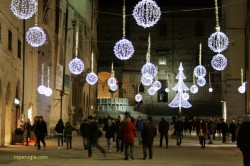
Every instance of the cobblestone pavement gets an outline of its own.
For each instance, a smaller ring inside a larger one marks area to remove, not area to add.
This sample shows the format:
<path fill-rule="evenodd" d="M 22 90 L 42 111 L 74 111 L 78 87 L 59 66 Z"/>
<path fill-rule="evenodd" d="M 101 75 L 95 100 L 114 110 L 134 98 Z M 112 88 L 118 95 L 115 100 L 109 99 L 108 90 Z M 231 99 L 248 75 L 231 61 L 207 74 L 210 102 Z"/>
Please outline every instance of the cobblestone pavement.
<path fill-rule="evenodd" d="M 57 149 L 57 141 L 55 138 L 51 139 L 46 139 L 47 145 L 46 149 L 37 150 L 34 145 L 27 146 L 21 145 L 12 145 L 0 148 L 0 165 L 27 166 L 67 166 L 76 166 L 80 165 L 89 166 L 124 166 L 129 164 L 129 166 L 148 166 L 146 165 L 155 166 L 239 166 L 243 165 L 242 160 L 242 155 L 237 146 L 229 141 L 225 144 L 222 144 L 221 141 L 217 140 L 211 145 L 207 145 L 205 149 L 201 149 L 196 136 L 192 136 L 184 137 L 182 145 L 177 147 L 175 139 L 169 139 L 169 148 L 159 147 L 159 134 L 154 141 L 154 152 L 152 160 L 147 159 L 142 161 L 142 148 L 138 146 L 137 138 L 135 138 L 134 160 L 124 160 L 124 153 L 117 153 L 115 147 L 115 141 L 113 144 L 113 150 L 104 157 L 102 153 L 98 150 L 94 150 L 92 159 L 87 158 L 87 151 L 84 150 L 82 143 L 82 138 L 79 136 L 73 136 L 73 147 L 71 150 L 67 150 L 64 143 L 64 149 Z M 107 148 L 105 138 L 100 138 L 100 144 L 105 148 Z M 31 158 L 28 156 L 37 157 L 37 159 L 17 159 L 20 157 L 25 158 Z M 39 157 L 44 159 L 38 159 Z"/>

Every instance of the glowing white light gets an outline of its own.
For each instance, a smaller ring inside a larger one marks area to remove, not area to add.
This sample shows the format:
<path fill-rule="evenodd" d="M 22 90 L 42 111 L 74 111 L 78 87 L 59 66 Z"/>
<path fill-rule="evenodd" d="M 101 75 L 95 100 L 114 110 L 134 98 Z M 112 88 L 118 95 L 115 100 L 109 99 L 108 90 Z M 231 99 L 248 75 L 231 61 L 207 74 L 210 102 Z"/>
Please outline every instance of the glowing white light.
<path fill-rule="evenodd" d="M 70 61 L 69 65 L 69 69 L 71 73 L 77 75 L 82 73 L 84 69 L 85 66 L 84 65 L 83 61 L 80 59 L 76 57 Z"/>
<path fill-rule="evenodd" d="M 142 100 L 142 95 L 138 93 L 135 97 L 135 99 L 138 103 L 139 102 Z"/>
<path fill-rule="evenodd" d="M 38 47 L 44 44 L 46 40 L 46 35 L 42 28 L 37 26 L 36 26 L 29 28 L 29 29 L 26 33 L 26 39 L 29 44 L 33 47 Z"/>
<path fill-rule="evenodd" d="M 110 87 L 115 86 L 117 82 L 115 78 L 114 77 L 110 77 L 107 82 Z"/>
<path fill-rule="evenodd" d="M 185 94 L 184 92 L 182 96 L 183 100 L 188 100 L 189 98 L 189 94 L 185 92 Z"/>
<path fill-rule="evenodd" d="M 190 88 L 191 93 L 195 94 L 196 93 L 198 92 L 198 87 L 196 85 L 192 85 Z"/>
<path fill-rule="evenodd" d="M 196 66 L 194 70 L 194 73 L 196 77 L 205 77 L 206 73 L 206 70 L 204 66 L 200 65 L 198 66 Z"/>
<path fill-rule="evenodd" d="M 141 72 L 141 73 L 145 78 L 149 78 L 152 79 L 156 76 L 158 72 L 154 64 L 153 64 L 149 62 L 148 62 L 142 67 Z"/>
<path fill-rule="evenodd" d="M 225 69 L 227 65 L 227 60 L 225 56 L 221 54 L 218 54 L 214 56 L 211 62 L 212 67 L 216 70 L 221 71 Z"/>
<path fill-rule="evenodd" d="M 213 92 L 213 88 L 211 87 L 207 90 L 211 93 Z"/>
<path fill-rule="evenodd" d="M 45 89 L 44 95 L 47 96 L 51 96 L 52 94 L 52 89 L 48 87 Z"/>
<path fill-rule="evenodd" d="M 15 16 L 19 18 L 20 19 L 28 19 L 33 16 L 33 15 L 37 10 L 35 2 L 35 0 L 12 0 L 11 3 L 11 8 L 10 8 Z"/>
<path fill-rule="evenodd" d="M 238 89 L 239 92 L 241 93 L 245 93 L 246 89 L 246 82 L 243 82 L 243 83 Z"/>
<path fill-rule="evenodd" d="M 206 83 L 206 79 L 201 77 L 197 79 L 197 84 L 201 87 L 205 85 Z"/>
<path fill-rule="evenodd" d="M 118 86 L 116 84 L 112 86 L 110 86 L 110 90 L 114 92 L 118 89 Z"/>
<path fill-rule="evenodd" d="M 218 31 L 212 34 L 211 35 L 208 40 L 208 44 L 209 48 L 215 52 L 219 53 L 225 50 L 228 46 L 229 41 L 228 38 L 223 32 Z"/>
<path fill-rule="evenodd" d="M 148 90 L 149 95 L 153 95 L 157 92 L 156 91 L 154 87 L 150 87 Z"/>
<path fill-rule="evenodd" d="M 150 86 L 153 82 L 153 79 L 149 78 L 145 78 L 144 76 L 141 76 L 141 83 L 146 86 Z"/>
<path fill-rule="evenodd" d="M 47 87 L 43 85 L 40 85 L 37 90 L 39 94 L 45 94 L 46 89 Z"/>
<path fill-rule="evenodd" d="M 94 85 L 98 80 L 98 76 L 93 72 L 91 72 L 87 74 L 86 79 L 87 83 L 91 85 Z"/>
<path fill-rule="evenodd" d="M 153 86 L 157 92 L 160 88 L 161 90 L 162 85 L 160 81 L 156 80 L 155 82 L 154 80 Z"/>
<path fill-rule="evenodd" d="M 117 58 L 121 60 L 126 60 L 131 58 L 134 53 L 134 48 L 131 42 L 128 40 L 124 38 L 120 40 L 115 44 L 114 51 L 114 53 Z"/>
<path fill-rule="evenodd" d="M 169 93 L 167 92 L 169 92 L 169 88 L 165 88 L 165 92 Z"/>
<path fill-rule="evenodd" d="M 14 102 L 15 105 L 19 105 L 20 104 L 20 100 L 16 98 L 15 97 Z"/>
<path fill-rule="evenodd" d="M 184 99 L 180 96 L 182 96 L 182 92 L 178 92 L 176 96 L 173 101 L 168 105 L 171 107 L 176 108 L 182 106 L 180 107 L 186 108 L 190 108 L 192 105 L 186 100 L 182 100 Z"/>

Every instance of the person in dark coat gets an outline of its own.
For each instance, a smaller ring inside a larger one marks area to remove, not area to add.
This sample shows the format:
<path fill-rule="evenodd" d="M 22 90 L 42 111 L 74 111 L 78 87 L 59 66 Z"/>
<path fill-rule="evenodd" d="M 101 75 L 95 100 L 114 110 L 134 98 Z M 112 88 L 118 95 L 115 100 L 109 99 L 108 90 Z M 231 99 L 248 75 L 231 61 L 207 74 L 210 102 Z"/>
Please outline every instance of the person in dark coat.
<path fill-rule="evenodd" d="M 176 138 L 177 146 L 181 145 L 182 141 L 183 124 L 182 119 L 183 118 L 179 117 L 174 126 L 174 129 L 176 133 Z"/>
<path fill-rule="evenodd" d="M 157 134 L 157 129 L 155 125 L 154 126 L 152 117 L 148 117 L 148 120 L 142 131 L 142 135 L 143 151 L 143 159 L 144 161 L 147 157 L 147 148 L 149 151 L 149 159 L 152 159 L 153 155 L 153 144 L 154 138 Z"/>
<path fill-rule="evenodd" d="M 88 148 L 87 137 L 88 132 L 88 128 L 89 124 L 87 119 L 84 119 L 84 120 L 80 127 L 80 131 L 83 141 L 83 145 L 85 150 L 89 149 Z"/>
<path fill-rule="evenodd" d="M 46 148 L 46 144 L 44 139 L 45 137 L 46 135 L 47 137 L 47 125 L 45 121 L 44 122 L 42 115 L 41 117 L 40 115 L 39 120 L 36 126 L 35 130 L 35 134 L 37 138 L 37 140 L 38 148 L 36 149 L 40 150 L 41 146 L 40 148 L 40 141 L 42 141 L 44 148 Z"/>
<path fill-rule="evenodd" d="M 34 122 L 32 127 L 34 132 L 35 134 L 37 124 L 38 124 L 39 120 L 39 116 L 35 116 L 34 118 Z M 38 142 L 37 144 L 37 140 L 36 133 L 35 135 L 35 142 L 34 146 L 37 146 Z"/>
<path fill-rule="evenodd" d="M 117 152 L 123 152 L 124 146 L 124 142 L 122 140 L 122 134 L 121 129 L 123 122 L 124 124 L 123 117 L 121 114 L 119 117 L 118 115 L 118 120 L 117 120 L 115 125 L 116 139 L 116 148 Z"/>
<path fill-rule="evenodd" d="M 236 141 L 236 134 L 238 126 L 237 125 L 235 122 L 235 120 L 232 120 L 232 121 L 229 126 L 229 131 L 231 134 L 231 139 L 234 144 Z"/>
<path fill-rule="evenodd" d="M 112 150 L 112 145 L 113 139 L 115 132 L 115 126 L 113 124 L 111 119 L 108 119 L 106 124 L 104 125 L 103 130 L 103 131 L 107 132 L 105 134 L 105 136 L 107 140 L 108 148 L 108 152 L 111 152 Z"/>
<path fill-rule="evenodd" d="M 245 115 L 243 123 L 240 126 L 240 128 L 237 135 L 237 146 L 241 151 L 243 155 L 243 160 L 244 166 L 250 166 L 250 135 L 250 115 L 248 114 L 249 115 Z"/>
<path fill-rule="evenodd" d="M 223 118 L 221 121 L 221 125 L 222 139 L 224 144 L 226 142 L 226 138 L 228 131 L 228 126 L 226 122 L 224 120 Z"/>
<path fill-rule="evenodd" d="M 58 144 L 58 149 L 63 149 L 63 133 L 65 126 L 64 128 L 64 124 L 62 120 L 63 119 L 59 119 L 59 120 L 55 127 L 55 131 L 57 136 Z M 61 142 L 61 148 L 60 145 L 60 140 Z"/>
<path fill-rule="evenodd" d="M 26 147 L 27 146 L 29 145 L 29 141 L 31 126 L 30 121 L 27 117 L 25 124 L 24 122 L 23 131 L 24 129 L 23 136 L 26 143 Z"/>
<path fill-rule="evenodd" d="M 65 127 L 64 135 L 66 139 L 67 149 L 67 150 L 72 149 L 72 133 L 74 129 L 75 131 L 75 128 L 69 123 L 71 122 L 66 122 Z"/>
<path fill-rule="evenodd" d="M 159 121 L 158 130 L 160 134 L 160 147 L 162 147 L 162 145 L 163 137 L 165 137 L 166 143 L 166 148 L 168 148 L 168 135 L 169 125 L 168 121 L 166 121 L 162 116 L 160 123 Z"/>
<path fill-rule="evenodd" d="M 143 145 L 142 144 L 142 140 L 141 133 L 143 129 L 145 124 L 143 119 L 140 117 L 142 116 L 138 116 L 138 118 L 136 122 L 137 137 L 138 138 L 139 146 Z"/>
<path fill-rule="evenodd" d="M 216 128 L 216 126 L 214 122 L 213 123 L 213 119 L 210 119 L 209 123 L 208 124 L 208 131 L 209 143 L 207 144 L 213 144 L 213 140 Z"/>

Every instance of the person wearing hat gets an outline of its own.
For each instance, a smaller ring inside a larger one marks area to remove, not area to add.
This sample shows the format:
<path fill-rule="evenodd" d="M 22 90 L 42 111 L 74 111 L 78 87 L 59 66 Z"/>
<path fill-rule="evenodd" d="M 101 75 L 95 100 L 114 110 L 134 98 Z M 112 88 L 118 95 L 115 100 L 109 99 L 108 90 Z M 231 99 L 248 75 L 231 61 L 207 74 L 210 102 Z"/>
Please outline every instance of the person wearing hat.
<path fill-rule="evenodd" d="M 244 166 L 250 166 L 250 116 L 249 114 L 245 115 L 245 116 L 238 132 L 237 139 L 237 146 L 241 151 L 243 155 L 243 160 Z"/>

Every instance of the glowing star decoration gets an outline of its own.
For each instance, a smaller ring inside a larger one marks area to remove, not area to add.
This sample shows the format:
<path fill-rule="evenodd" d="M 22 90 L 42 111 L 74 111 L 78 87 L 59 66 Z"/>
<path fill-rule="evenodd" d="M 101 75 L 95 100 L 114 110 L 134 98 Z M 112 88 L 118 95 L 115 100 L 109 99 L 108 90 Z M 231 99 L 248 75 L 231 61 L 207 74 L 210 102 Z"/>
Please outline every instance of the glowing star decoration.
<path fill-rule="evenodd" d="M 219 53 L 227 49 L 229 42 L 228 37 L 222 32 L 218 31 L 212 34 L 211 35 L 208 40 L 208 44 L 209 48 L 215 52 Z"/>
<path fill-rule="evenodd" d="M 213 92 L 213 88 L 211 87 L 207 90 L 211 93 Z"/>
<path fill-rule="evenodd" d="M 168 93 L 169 92 L 169 88 L 165 88 L 165 92 Z"/>
<path fill-rule="evenodd" d="M 194 94 L 198 92 L 198 87 L 196 85 L 192 85 L 190 88 L 190 92 Z"/>
<path fill-rule="evenodd" d="M 155 82 L 154 80 L 153 86 L 157 92 L 160 88 L 161 90 L 162 85 L 160 81 L 156 80 Z"/>
<path fill-rule="evenodd" d="M 110 90 L 114 92 L 117 91 L 118 87 L 116 84 L 112 86 L 110 86 Z"/>
<path fill-rule="evenodd" d="M 142 95 L 138 93 L 135 97 L 136 102 L 140 102 L 142 99 Z"/>
<path fill-rule="evenodd" d="M 26 39 L 29 44 L 33 47 L 37 47 L 41 46 L 45 43 L 46 39 L 46 35 L 42 28 L 37 26 L 36 26 L 29 28 L 29 29 L 26 33 Z"/>
<path fill-rule="evenodd" d="M 214 56 L 211 62 L 212 67 L 216 70 L 221 71 L 225 69 L 227 65 L 227 60 L 224 55 L 220 54 L 218 54 Z"/>
<path fill-rule="evenodd" d="M 153 82 L 153 79 L 149 78 L 145 78 L 144 76 L 141 76 L 141 83 L 146 86 L 150 86 Z"/>
<path fill-rule="evenodd" d="M 201 77 L 197 79 L 197 84 L 201 87 L 205 85 L 206 83 L 206 79 Z"/>
<path fill-rule="evenodd" d="M 12 0 L 11 2 L 11 6 L 10 8 L 14 15 L 20 19 L 28 19 L 34 15 L 37 10 L 36 3 L 36 1 L 34 0 Z"/>
<path fill-rule="evenodd" d="M 145 28 L 154 26 L 158 21 L 159 20 L 161 15 L 161 11 L 159 7 L 155 2 L 156 1 L 150 0 L 142 0 L 135 6 L 133 12 L 133 16 L 135 19 L 138 25 L 139 25 Z"/>
<path fill-rule="evenodd" d="M 181 62 L 178 70 L 179 70 L 178 76 L 177 74 L 176 79 L 178 79 L 179 80 L 177 84 L 172 89 L 175 91 L 177 91 L 177 93 L 175 97 L 171 103 L 170 102 L 169 106 L 174 108 L 179 107 L 179 112 L 181 112 L 181 107 L 186 108 L 190 108 L 192 106 L 188 101 L 183 99 L 183 91 L 186 91 L 190 89 L 184 84 L 183 79 L 187 79 L 186 78 L 183 72 L 184 68 L 183 70 L 183 67 Z"/>
<path fill-rule="evenodd" d="M 155 94 L 156 92 L 156 91 L 154 87 L 150 87 L 148 90 L 149 95 L 151 95 L 151 96 Z"/>
<path fill-rule="evenodd" d="M 87 83 L 91 85 L 93 85 L 98 81 L 98 77 L 93 71 L 93 52 L 91 55 L 91 72 L 87 74 L 86 79 Z"/>
<path fill-rule="evenodd" d="M 183 100 L 188 100 L 189 98 L 189 94 L 185 92 L 185 94 L 184 92 L 182 96 Z"/>

